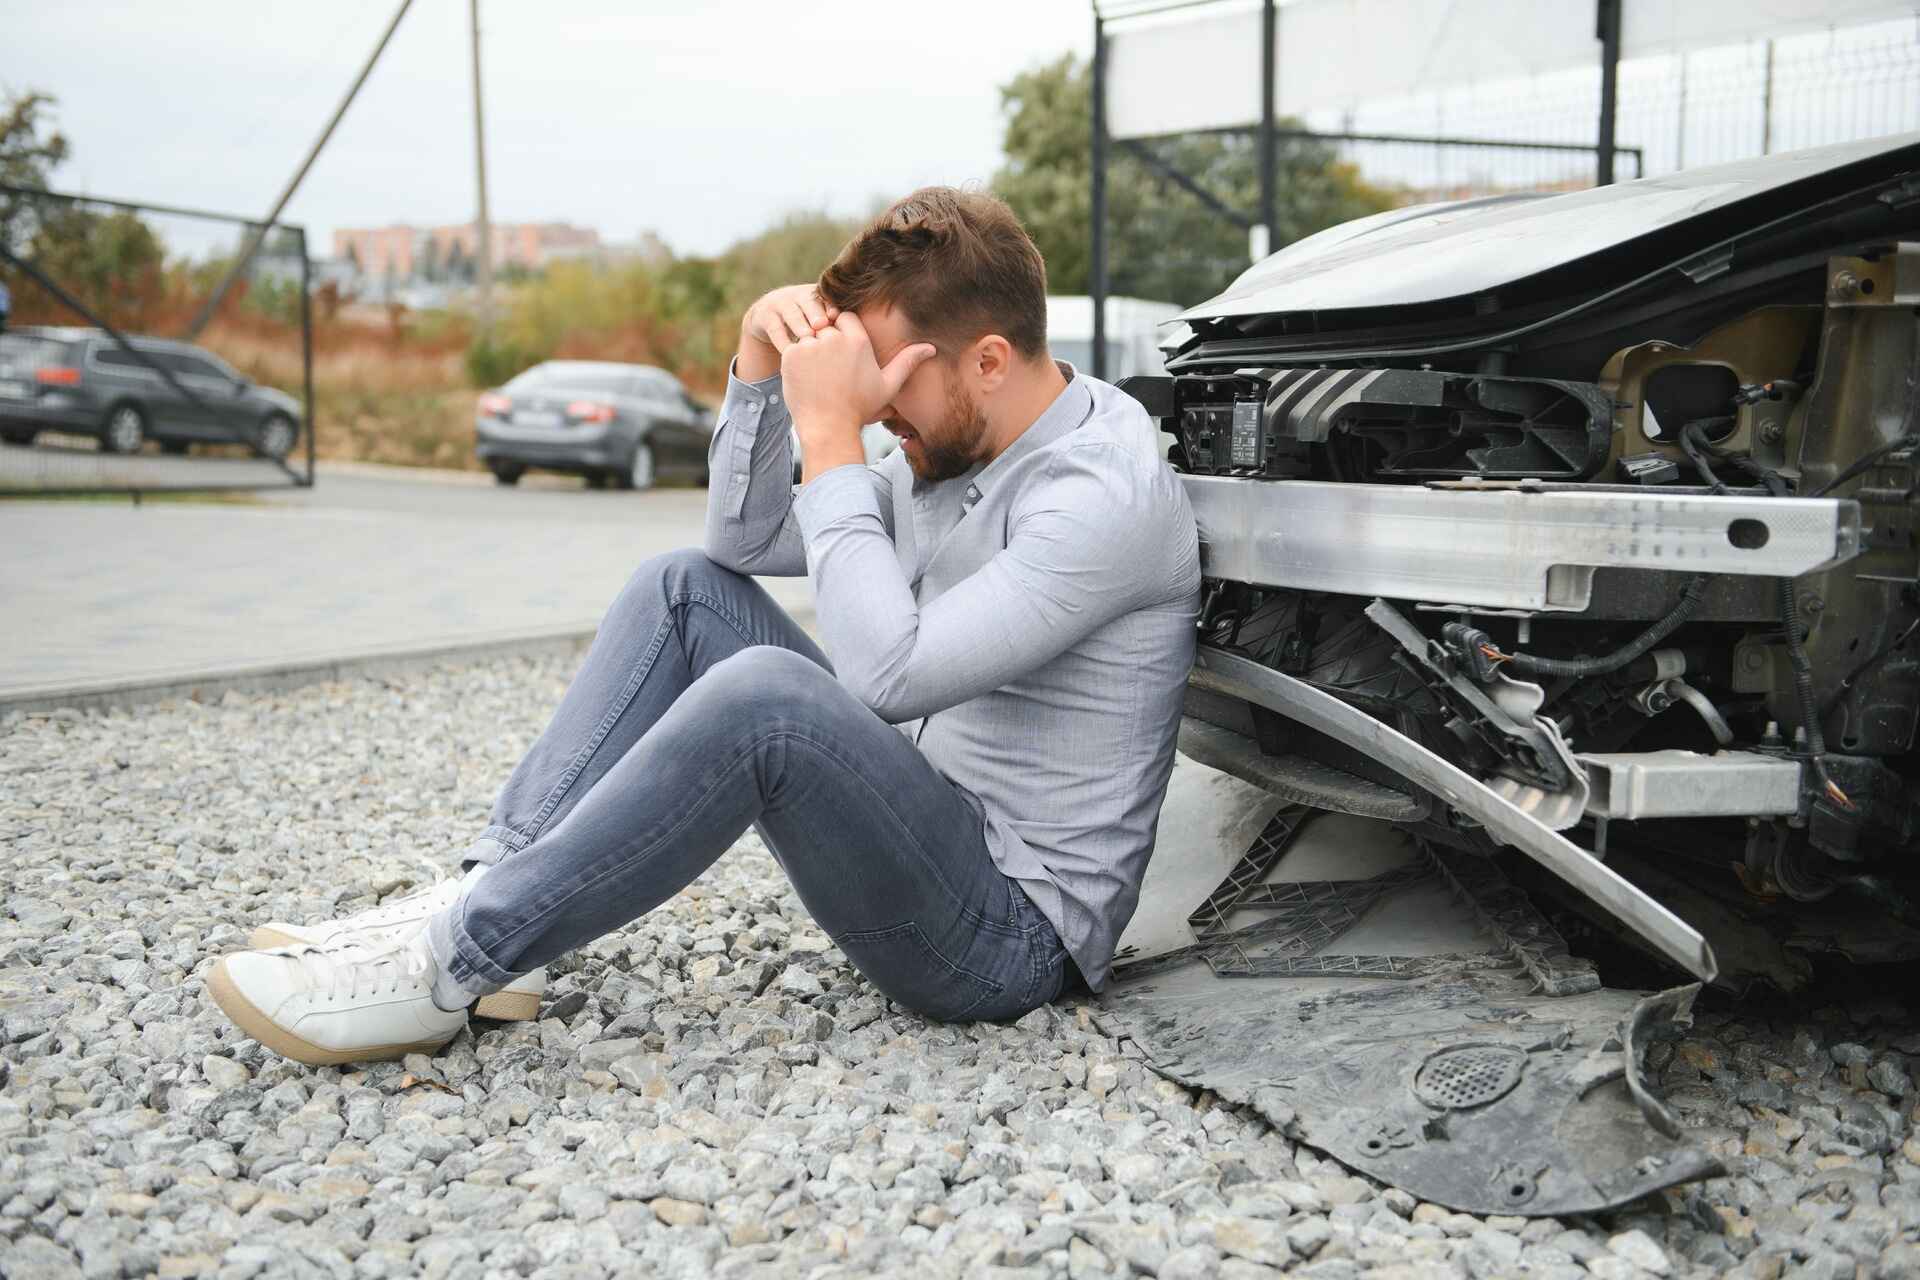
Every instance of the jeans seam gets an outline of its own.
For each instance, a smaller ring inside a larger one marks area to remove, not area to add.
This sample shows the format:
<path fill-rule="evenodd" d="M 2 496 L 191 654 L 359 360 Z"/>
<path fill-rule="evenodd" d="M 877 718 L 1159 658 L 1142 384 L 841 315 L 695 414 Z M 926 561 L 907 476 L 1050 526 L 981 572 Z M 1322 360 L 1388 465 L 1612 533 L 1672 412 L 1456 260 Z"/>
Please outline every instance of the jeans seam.
<path fill-rule="evenodd" d="M 685 829 L 719 789 L 727 782 L 727 775 L 740 760 L 772 742 L 789 739 L 809 747 L 847 770 L 857 783 L 866 786 L 927 867 L 934 872 L 932 879 L 964 917 L 987 929 L 1002 928 L 972 911 L 938 872 L 938 860 L 931 857 L 881 792 L 874 790 L 855 766 L 823 744 L 793 730 L 778 730 L 748 744 L 727 761 L 712 784 L 682 814 L 681 820 L 642 850 L 622 852 L 603 861 L 603 868 L 556 902 L 536 907 L 527 921 L 495 941 L 496 946 L 511 941 L 580 896 L 594 890 L 634 857 L 646 855 Z"/>

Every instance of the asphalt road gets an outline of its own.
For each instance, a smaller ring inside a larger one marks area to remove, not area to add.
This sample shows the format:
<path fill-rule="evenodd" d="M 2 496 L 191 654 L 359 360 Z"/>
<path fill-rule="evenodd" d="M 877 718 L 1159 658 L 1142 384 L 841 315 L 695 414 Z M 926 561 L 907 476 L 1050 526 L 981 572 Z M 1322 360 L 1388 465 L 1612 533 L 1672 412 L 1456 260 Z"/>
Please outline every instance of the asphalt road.
<path fill-rule="evenodd" d="M 0 501 L 0 698 L 26 690 L 111 679 L 156 679 L 270 662 L 327 660 L 378 649 L 429 648 L 534 632 L 590 631 L 636 565 L 651 555 L 699 543 L 706 493 L 695 489 L 662 489 L 641 493 L 587 490 L 576 480 L 530 477 L 517 488 L 498 487 L 489 477 L 343 464 L 324 467 L 313 490 L 266 490 L 250 504 Z M 803 616 L 810 612 L 811 594 L 803 578 L 767 581 L 777 598 Z"/>

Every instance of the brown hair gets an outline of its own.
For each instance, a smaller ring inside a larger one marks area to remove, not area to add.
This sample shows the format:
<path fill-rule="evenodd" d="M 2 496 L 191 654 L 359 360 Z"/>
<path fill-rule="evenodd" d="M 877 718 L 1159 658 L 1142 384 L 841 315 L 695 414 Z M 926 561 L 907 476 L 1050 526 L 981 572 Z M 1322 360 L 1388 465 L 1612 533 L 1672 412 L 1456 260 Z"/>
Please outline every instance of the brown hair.
<path fill-rule="evenodd" d="M 899 307 L 917 336 L 935 343 L 948 356 L 986 333 L 999 333 L 1025 358 L 1038 358 L 1046 352 L 1046 276 L 1043 258 L 1009 207 L 995 196 L 948 187 L 925 187 L 894 203 L 851 240 L 821 275 L 818 287 L 823 300 L 844 311 L 875 304 Z"/>

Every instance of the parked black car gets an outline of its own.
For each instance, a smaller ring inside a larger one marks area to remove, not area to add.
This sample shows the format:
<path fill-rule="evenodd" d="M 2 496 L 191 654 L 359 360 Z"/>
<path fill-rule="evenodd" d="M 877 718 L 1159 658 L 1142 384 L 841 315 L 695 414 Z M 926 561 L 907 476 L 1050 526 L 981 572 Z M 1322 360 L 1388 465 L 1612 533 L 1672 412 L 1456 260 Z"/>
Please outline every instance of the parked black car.
<path fill-rule="evenodd" d="M 646 489 L 661 475 L 706 482 L 708 445 L 712 432 L 712 410 L 691 397 L 674 375 L 655 367 L 613 362 L 547 361 L 524 372 L 502 387 L 480 395 L 476 412 L 476 452 L 502 485 L 515 484 L 529 467 L 582 474 L 596 488 L 611 480 L 623 488 Z"/>
<path fill-rule="evenodd" d="M 169 453 L 184 453 L 191 443 L 253 442 L 263 453 L 278 458 L 290 453 L 300 433 L 300 402 L 278 390 L 254 384 L 210 352 L 187 343 L 147 337 L 129 338 L 138 355 L 97 329 L 30 326 L 0 334 L 0 438 L 11 444 L 28 444 L 43 430 L 92 435 L 110 452 L 135 453 L 151 438 Z M 154 365 L 173 375 L 164 378 Z"/>

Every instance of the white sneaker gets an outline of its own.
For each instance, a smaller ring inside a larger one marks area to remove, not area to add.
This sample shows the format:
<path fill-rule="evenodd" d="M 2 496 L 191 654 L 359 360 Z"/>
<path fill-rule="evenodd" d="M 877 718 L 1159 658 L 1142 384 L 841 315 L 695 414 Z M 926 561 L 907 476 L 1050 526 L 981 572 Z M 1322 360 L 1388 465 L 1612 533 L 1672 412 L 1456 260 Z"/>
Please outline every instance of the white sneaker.
<path fill-rule="evenodd" d="M 431 916 L 458 899 L 464 887 L 488 869 L 481 863 L 461 877 L 447 879 L 384 904 L 338 919 L 303 925 L 274 920 L 255 928 L 249 936 L 248 948 L 258 951 L 303 944 L 327 948 L 353 942 L 368 944 L 412 934 Z M 481 998 L 474 1010 L 477 1016 L 502 1021 L 535 1020 L 547 985 L 546 970 L 541 968 L 526 973 L 501 990 Z"/>
<path fill-rule="evenodd" d="M 215 963 L 205 984 L 214 1001 L 244 1033 L 285 1057 L 315 1066 L 401 1057 L 410 1052 L 437 1052 L 467 1024 L 467 1010 L 445 1011 L 435 1006 L 430 996 L 437 969 L 423 929 L 409 938 L 387 938 L 375 944 L 352 942 L 323 947 L 306 944 L 227 955 Z"/>

